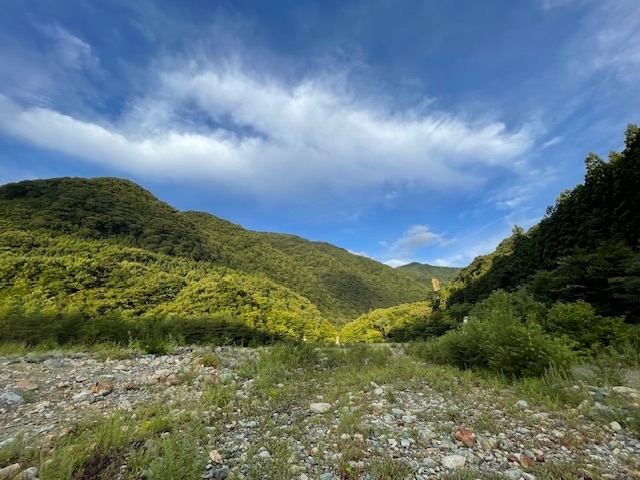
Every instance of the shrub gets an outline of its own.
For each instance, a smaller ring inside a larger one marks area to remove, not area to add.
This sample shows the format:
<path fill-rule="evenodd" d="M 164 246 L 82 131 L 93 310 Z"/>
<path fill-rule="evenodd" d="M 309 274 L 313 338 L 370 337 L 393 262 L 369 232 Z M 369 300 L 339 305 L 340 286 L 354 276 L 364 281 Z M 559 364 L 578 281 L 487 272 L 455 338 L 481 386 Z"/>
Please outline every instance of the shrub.
<path fill-rule="evenodd" d="M 542 375 L 550 367 L 562 369 L 569 367 L 576 359 L 570 341 L 564 337 L 554 338 L 547 334 L 536 320 L 544 314 L 545 307 L 521 292 L 511 294 L 498 290 L 472 310 L 469 322 L 437 339 L 428 342 L 425 348 L 426 358 L 437 363 L 450 364 L 463 368 L 481 368 L 515 377 Z"/>

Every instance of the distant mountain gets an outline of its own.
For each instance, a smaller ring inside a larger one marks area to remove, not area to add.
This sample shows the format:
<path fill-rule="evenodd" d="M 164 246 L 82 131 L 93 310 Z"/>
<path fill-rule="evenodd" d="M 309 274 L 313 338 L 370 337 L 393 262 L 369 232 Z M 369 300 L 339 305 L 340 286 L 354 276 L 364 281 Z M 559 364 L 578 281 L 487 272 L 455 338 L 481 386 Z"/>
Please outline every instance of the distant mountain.
<path fill-rule="evenodd" d="M 130 181 L 113 178 L 58 178 L 8 184 L 0 187 L 0 311 L 3 301 L 26 302 L 35 306 L 66 310 L 80 309 L 88 313 L 116 311 L 131 315 L 204 315 L 220 310 L 233 311 L 252 321 L 275 322 L 288 310 L 296 317 L 319 323 L 320 315 L 339 325 L 372 309 L 428 299 L 433 289 L 401 271 L 325 243 L 313 242 L 291 235 L 254 232 L 206 213 L 178 211 Z"/>
<path fill-rule="evenodd" d="M 433 288 L 435 290 L 436 286 L 443 286 L 452 282 L 461 270 L 460 268 L 435 266 L 427 264 L 422 264 L 418 262 L 414 262 L 409 264 L 398 267 L 396 269 L 412 277 L 421 283 Z"/>

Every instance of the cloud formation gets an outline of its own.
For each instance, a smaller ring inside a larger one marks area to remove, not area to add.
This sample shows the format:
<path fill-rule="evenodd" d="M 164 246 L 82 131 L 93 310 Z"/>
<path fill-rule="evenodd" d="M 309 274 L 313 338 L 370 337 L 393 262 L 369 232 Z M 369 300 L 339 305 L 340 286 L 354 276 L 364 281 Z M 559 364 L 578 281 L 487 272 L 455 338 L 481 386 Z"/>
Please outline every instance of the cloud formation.
<path fill-rule="evenodd" d="M 377 98 L 360 98 L 341 82 L 307 78 L 293 84 L 225 62 L 200 66 L 193 62 L 189 65 L 160 70 L 148 95 L 130 100 L 130 106 L 115 122 L 99 118 L 79 118 L 54 108 L 30 106 L 8 96 L 0 96 L 0 131 L 15 138 L 89 162 L 131 173 L 149 175 L 159 178 L 208 180 L 242 193 L 273 197 L 311 191 L 345 192 L 378 186 L 412 184 L 430 188 L 469 188 L 483 184 L 488 174 L 486 168 L 512 169 L 518 158 L 530 150 L 534 135 L 524 127 L 510 131 L 504 123 L 471 121 L 443 112 L 393 111 Z M 100 65 L 89 45 L 58 28 L 47 33 L 56 39 L 61 60 L 74 69 Z"/>

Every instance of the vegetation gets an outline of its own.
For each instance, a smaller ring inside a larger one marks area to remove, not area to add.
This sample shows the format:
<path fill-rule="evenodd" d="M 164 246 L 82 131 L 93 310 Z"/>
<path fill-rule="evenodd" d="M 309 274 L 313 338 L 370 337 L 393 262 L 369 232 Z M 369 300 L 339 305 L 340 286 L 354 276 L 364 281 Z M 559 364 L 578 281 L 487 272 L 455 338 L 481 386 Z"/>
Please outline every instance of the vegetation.
<path fill-rule="evenodd" d="M 513 290 L 524 284 L 535 297 L 549 305 L 557 301 L 572 302 L 582 300 L 592 305 L 598 315 L 624 316 L 629 323 L 640 323 L 640 208 L 640 128 L 631 124 L 626 131 L 626 148 L 621 152 L 610 152 L 608 162 L 591 152 L 585 161 L 587 169 L 584 183 L 562 193 L 554 206 L 548 208 L 545 218 L 528 232 L 516 226 L 512 236 L 501 243 L 493 254 L 476 258 L 470 266 L 464 269 L 450 287 L 441 290 L 438 307 L 442 308 L 459 303 L 474 303 L 487 297 L 496 289 Z"/>
<path fill-rule="evenodd" d="M 461 269 L 460 268 L 448 267 L 434 266 L 427 264 L 423 264 L 416 262 L 412 262 L 412 263 L 395 268 L 411 276 L 420 282 L 437 290 L 441 287 L 449 284 L 454 281 Z"/>

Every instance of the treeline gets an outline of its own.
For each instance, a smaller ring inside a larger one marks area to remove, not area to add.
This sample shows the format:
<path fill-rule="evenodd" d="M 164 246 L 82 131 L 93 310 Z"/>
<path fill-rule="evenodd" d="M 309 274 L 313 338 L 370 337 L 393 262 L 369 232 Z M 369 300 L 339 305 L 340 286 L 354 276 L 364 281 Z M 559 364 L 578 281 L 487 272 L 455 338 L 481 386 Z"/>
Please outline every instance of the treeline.
<path fill-rule="evenodd" d="M 439 308 L 460 304 L 471 305 L 487 297 L 497 289 L 513 290 L 524 284 L 536 299 L 548 305 L 558 301 L 571 302 L 582 300 L 591 304 L 599 315 L 623 316 L 631 323 L 640 323 L 640 141 L 638 126 L 630 125 L 626 132 L 626 148 L 621 152 L 611 152 L 607 162 L 593 153 L 586 158 L 586 174 L 584 183 L 562 193 L 554 206 L 548 208 L 545 218 L 526 233 L 519 227 L 515 228 L 512 236 L 501 243 L 494 253 L 475 259 L 469 267 L 464 268 L 454 283 L 439 293 Z"/>

